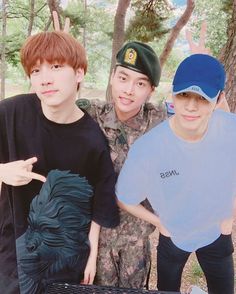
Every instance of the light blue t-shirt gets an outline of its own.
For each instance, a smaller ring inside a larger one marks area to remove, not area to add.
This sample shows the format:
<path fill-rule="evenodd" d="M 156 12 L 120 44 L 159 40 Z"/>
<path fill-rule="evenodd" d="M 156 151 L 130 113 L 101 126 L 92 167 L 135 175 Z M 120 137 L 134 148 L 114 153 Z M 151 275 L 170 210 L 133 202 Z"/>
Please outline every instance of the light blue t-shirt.
<path fill-rule="evenodd" d="M 213 113 L 209 123 L 208 130 L 202 139 L 197 142 L 187 142 L 176 136 L 170 128 L 168 120 L 157 126 L 140 138 L 132 145 L 118 179 L 116 190 L 118 199 L 127 204 L 138 204 L 147 197 L 156 213 L 160 216 L 161 221 L 171 234 L 171 238 L 175 245 L 186 251 L 192 252 L 211 243 L 220 236 L 220 224 L 223 220 L 232 216 L 233 208 L 233 201 L 236 194 L 236 115 L 218 110 Z"/>

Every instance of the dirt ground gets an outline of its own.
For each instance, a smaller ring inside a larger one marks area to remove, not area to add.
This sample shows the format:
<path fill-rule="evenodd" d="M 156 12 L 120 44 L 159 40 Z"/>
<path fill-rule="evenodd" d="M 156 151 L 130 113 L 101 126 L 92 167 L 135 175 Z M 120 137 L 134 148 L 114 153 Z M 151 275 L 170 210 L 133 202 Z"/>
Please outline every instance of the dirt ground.
<path fill-rule="evenodd" d="M 203 274 L 198 264 L 195 254 L 191 254 L 189 259 L 184 269 L 184 272 L 182 277 L 181 292 L 184 293 L 188 290 L 191 285 L 196 285 L 202 289 L 202 290 L 207 291 L 206 282 Z M 152 265 L 150 281 L 149 285 L 150 289 L 156 289 L 156 279 L 157 281 L 156 272 L 156 247 L 158 243 L 158 234 L 157 230 L 150 236 L 152 247 Z M 236 245 L 236 223 L 235 221 L 233 228 L 233 238 L 234 248 Z M 235 269 L 236 267 L 236 253 L 233 254 Z M 235 286 L 234 293 L 236 293 L 236 284 Z M 235 285 L 236 283 L 236 274 L 235 276 Z"/>

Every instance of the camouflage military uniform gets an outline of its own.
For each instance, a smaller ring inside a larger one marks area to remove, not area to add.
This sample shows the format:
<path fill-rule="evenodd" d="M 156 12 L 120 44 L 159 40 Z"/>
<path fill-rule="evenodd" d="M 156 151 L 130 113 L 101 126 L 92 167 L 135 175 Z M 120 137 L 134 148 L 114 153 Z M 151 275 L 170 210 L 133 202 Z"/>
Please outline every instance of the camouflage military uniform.
<path fill-rule="evenodd" d="M 136 288 L 142 288 L 146 286 L 151 264 L 151 253 L 149 239 L 149 235 L 154 231 L 155 227 L 148 223 L 132 216 L 124 211 L 120 211 L 120 225 L 113 229 L 102 228 L 100 235 L 97 268 L 97 274 L 95 283 L 99 285 L 106 285 L 119 287 Z M 157 107 L 148 102 L 142 108 L 138 115 L 123 123 L 118 120 L 112 103 L 107 103 L 97 100 L 92 100 L 80 99 L 77 104 L 82 108 L 86 109 L 90 114 L 99 124 L 104 133 L 108 139 L 111 150 L 111 155 L 117 175 L 118 174 L 124 162 L 131 144 L 139 137 L 160 122 L 166 118 L 166 111 L 161 105 Z M 146 199 L 142 204 L 152 212 L 152 208 Z"/>

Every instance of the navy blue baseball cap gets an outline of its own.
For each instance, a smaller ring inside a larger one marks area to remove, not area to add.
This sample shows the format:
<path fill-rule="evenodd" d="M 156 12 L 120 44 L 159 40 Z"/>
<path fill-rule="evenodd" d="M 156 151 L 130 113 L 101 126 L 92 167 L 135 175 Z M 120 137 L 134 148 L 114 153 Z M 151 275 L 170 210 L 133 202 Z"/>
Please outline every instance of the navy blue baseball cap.
<path fill-rule="evenodd" d="M 210 102 L 215 102 L 217 99 L 220 93 L 225 87 L 226 74 L 223 65 L 215 58 L 209 55 L 203 54 L 195 54 L 188 57 L 181 62 L 176 71 L 173 81 L 173 94 L 175 95 L 184 92 L 192 92 L 200 95 Z"/>

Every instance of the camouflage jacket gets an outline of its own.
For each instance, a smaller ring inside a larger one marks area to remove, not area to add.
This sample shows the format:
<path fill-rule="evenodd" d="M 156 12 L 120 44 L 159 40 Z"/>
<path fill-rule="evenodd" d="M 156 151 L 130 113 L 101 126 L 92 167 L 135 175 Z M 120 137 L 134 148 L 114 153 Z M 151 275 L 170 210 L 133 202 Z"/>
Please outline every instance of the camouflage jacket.
<path fill-rule="evenodd" d="M 136 139 L 145 133 L 150 129 L 161 122 L 167 117 L 167 113 L 164 105 L 155 105 L 151 103 L 147 103 L 143 106 L 138 114 L 134 117 L 124 122 L 119 121 L 116 115 L 113 103 L 108 103 L 104 101 L 97 100 L 77 99 L 77 105 L 81 108 L 86 110 L 98 123 L 100 127 L 103 131 L 108 140 L 111 150 L 111 157 L 114 164 L 115 171 L 119 173 L 127 155 L 128 151 L 130 147 Z"/>

